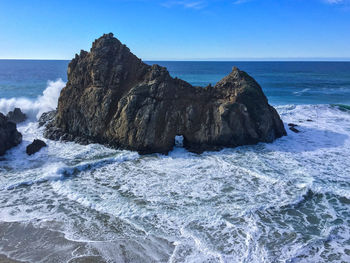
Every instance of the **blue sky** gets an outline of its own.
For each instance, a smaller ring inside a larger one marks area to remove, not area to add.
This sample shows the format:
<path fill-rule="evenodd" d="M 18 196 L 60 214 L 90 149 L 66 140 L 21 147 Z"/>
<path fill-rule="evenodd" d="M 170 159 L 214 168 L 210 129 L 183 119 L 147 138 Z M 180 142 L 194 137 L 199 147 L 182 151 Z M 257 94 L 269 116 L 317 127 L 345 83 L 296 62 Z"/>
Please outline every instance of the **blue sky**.
<path fill-rule="evenodd" d="M 138 56 L 146 60 L 241 60 L 250 59 L 254 60 L 267 59 L 313 59 L 326 58 L 339 59 L 350 58 L 350 0 L 182 0 L 108 0 L 90 1 L 74 0 L 70 1 L 60 0 L 21 0 L 0 0 L 0 58 L 70 59 L 81 49 L 88 50 L 93 40 L 104 33 L 112 32 Z"/>

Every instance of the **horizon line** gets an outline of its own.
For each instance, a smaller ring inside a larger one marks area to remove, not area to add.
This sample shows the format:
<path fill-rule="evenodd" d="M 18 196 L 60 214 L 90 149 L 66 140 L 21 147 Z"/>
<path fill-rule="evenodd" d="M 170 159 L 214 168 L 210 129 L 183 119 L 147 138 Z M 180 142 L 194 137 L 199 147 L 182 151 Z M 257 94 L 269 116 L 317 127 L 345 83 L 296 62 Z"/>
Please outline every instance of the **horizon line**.
<path fill-rule="evenodd" d="M 228 59 L 220 58 L 192 58 L 188 59 L 182 58 L 183 59 L 168 58 L 160 59 L 162 58 L 155 59 L 157 58 L 147 59 L 142 59 L 142 61 L 149 62 L 155 61 L 156 62 L 160 61 L 165 62 L 169 61 L 170 62 L 350 62 L 350 58 L 344 57 L 345 58 L 331 57 L 300 57 L 290 58 L 286 57 L 276 58 L 272 58 L 266 57 L 268 58 L 226 58 Z M 4 60 L 11 61 L 9 60 L 16 61 L 71 61 L 72 59 L 45 58 L 0 58 L 0 61 L 6 61 Z"/>

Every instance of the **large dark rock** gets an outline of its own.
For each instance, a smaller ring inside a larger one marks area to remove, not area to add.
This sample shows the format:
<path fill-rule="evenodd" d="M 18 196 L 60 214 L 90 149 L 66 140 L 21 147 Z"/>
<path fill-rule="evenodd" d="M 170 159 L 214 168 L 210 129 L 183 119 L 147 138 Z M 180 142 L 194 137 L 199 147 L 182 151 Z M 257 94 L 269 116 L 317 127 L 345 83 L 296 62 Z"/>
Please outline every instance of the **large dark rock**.
<path fill-rule="evenodd" d="M 10 121 L 11 121 L 17 124 L 18 123 L 25 121 L 27 118 L 26 114 L 23 113 L 20 108 L 16 108 L 12 111 L 8 112 L 7 116 L 9 120 Z"/>
<path fill-rule="evenodd" d="M 46 144 L 46 143 L 41 140 L 37 139 L 36 138 L 33 142 L 26 147 L 26 153 L 29 155 L 35 154 L 37 152 L 41 150 L 41 148 L 48 146 Z"/>
<path fill-rule="evenodd" d="M 262 142 L 270 142 L 286 134 L 283 124 L 276 110 L 268 104 L 267 99 L 258 83 L 246 73 L 236 68 L 227 76 L 214 86 L 200 87 L 195 87 L 184 81 L 170 76 L 166 68 L 157 65 L 149 66 L 132 54 L 129 49 L 110 34 L 106 34 L 94 42 L 90 52 L 82 51 L 70 63 L 68 67 L 68 81 L 59 98 L 57 114 L 54 120 L 46 126 L 45 136 L 52 139 L 64 138 L 73 140 L 77 137 L 96 142 L 103 143 L 144 153 L 166 153 L 173 149 L 175 136 L 182 135 L 184 139 L 183 146 L 192 152 L 199 152 Z"/>
<path fill-rule="evenodd" d="M 0 114 L 0 156 L 5 154 L 6 151 L 11 148 L 21 143 L 22 139 L 22 134 L 17 131 L 16 124 L 8 119 L 8 118 L 1 113 Z"/>

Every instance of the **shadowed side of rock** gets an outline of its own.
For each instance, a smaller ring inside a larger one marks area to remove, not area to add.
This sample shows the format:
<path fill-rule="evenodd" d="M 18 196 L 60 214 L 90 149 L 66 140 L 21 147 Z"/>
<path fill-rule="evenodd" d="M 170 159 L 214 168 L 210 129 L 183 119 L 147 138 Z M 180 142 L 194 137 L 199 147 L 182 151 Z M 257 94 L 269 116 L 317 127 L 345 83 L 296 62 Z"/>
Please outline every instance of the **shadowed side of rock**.
<path fill-rule="evenodd" d="M 8 119 L 8 118 L 1 113 L 0 114 L 0 156 L 5 154 L 6 151 L 16 146 L 22 142 L 22 134 L 17 131 L 16 124 Z"/>
<path fill-rule="evenodd" d="M 41 148 L 45 147 L 47 146 L 45 142 L 41 140 L 37 139 L 36 138 L 33 142 L 26 147 L 26 152 L 28 155 L 32 155 L 41 150 Z"/>
<path fill-rule="evenodd" d="M 72 60 L 68 67 L 68 81 L 66 86 L 61 92 L 58 105 L 57 113 L 51 122 L 47 125 L 45 135 L 50 139 L 79 140 L 87 143 L 96 142 L 137 151 L 141 153 L 166 153 L 173 149 L 175 136 L 182 135 L 184 139 L 183 146 L 192 152 L 199 152 L 262 142 L 270 142 L 286 134 L 283 124 L 274 108 L 270 106 L 261 88 L 256 81 L 244 72 L 236 68 L 226 77 L 214 86 L 202 87 L 195 87 L 184 81 L 170 76 L 166 68 L 157 65 L 149 66 L 133 55 L 127 47 L 119 42 L 112 34 L 107 34 L 96 40 L 93 44 L 90 52 L 83 51 Z"/>

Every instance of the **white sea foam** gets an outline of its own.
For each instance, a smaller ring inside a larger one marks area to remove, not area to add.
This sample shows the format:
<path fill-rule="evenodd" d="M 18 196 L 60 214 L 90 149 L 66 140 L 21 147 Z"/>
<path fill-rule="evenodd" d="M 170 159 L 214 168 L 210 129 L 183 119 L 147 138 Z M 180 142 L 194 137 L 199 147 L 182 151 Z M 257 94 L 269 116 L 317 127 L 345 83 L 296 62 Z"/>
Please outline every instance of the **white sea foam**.
<path fill-rule="evenodd" d="M 8 99 L 0 98 L 0 112 L 6 114 L 10 111 L 17 107 L 27 114 L 29 118 L 33 120 L 39 118 L 42 113 L 52 110 L 56 109 L 58 100 L 60 93 L 61 89 L 65 86 L 65 82 L 62 81 L 62 79 L 59 79 L 55 81 L 48 81 L 47 86 L 42 95 L 38 96 L 37 98 L 33 100 L 26 98 L 12 98 Z"/>
<path fill-rule="evenodd" d="M 29 222 L 44 230 L 48 229 L 61 233 L 70 242 L 87 243 L 90 249 L 86 254 L 96 253 L 113 263 L 124 255 L 130 260 L 144 257 L 148 261 L 191 262 L 271 262 L 282 261 L 321 262 L 333 255 L 346 262 L 350 260 L 344 250 L 349 249 L 350 228 L 348 224 L 350 188 L 349 168 L 350 150 L 350 113 L 327 105 L 288 105 L 276 107 L 285 123 L 288 135 L 270 144 L 262 144 L 223 150 L 219 152 L 206 152 L 200 155 L 190 153 L 179 146 L 167 155 L 154 155 L 140 156 L 134 152 L 113 150 L 97 144 L 84 146 L 73 143 L 47 141 L 48 148 L 32 156 L 27 156 L 24 152 L 26 144 L 34 138 L 42 138 L 42 131 L 32 122 L 18 126 L 24 137 L 24 143 L 8 152 L 0 165 L 0 222 Z M 297 135 L 288 129 L 287 123 L 295 123 L 300 131 Z M 24 248 L 14 246 L 5 248 L 19 251 Z M 38 248 L 32 246 L 33 258 Z M 50 251 L 54 250 L 54 240 L 51 246 Z M 45 255 L 50 259 L 50 252 Z"/>
<path fill-rule="evenodd" d="M 311 88 L 306 88 L 300 91 L 296 91 L 292 93 L 294 94 L 299 95 L 301 95 L 309 91 L 310 89 Z"/>

